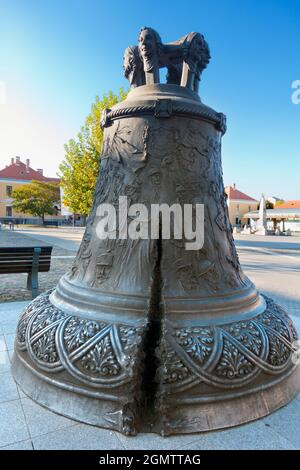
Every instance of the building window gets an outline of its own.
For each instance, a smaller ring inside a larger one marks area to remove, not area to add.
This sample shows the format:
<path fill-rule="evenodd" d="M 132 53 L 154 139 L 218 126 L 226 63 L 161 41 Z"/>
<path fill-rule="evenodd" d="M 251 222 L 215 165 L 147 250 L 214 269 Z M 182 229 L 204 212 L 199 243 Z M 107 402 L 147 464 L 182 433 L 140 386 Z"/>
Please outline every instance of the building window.
<path fill-rule="evenodd" d="M 13 190 L 12 186 L 6 186 L 6 195 L 9 197 L 13 196 L 12 195 L 12 190 Z"/>
<path fill-rule="evenodd" d="M 6 217 L 12 217 L 12 208 L 11 206 L 7 206 L 6 209 Z"/>

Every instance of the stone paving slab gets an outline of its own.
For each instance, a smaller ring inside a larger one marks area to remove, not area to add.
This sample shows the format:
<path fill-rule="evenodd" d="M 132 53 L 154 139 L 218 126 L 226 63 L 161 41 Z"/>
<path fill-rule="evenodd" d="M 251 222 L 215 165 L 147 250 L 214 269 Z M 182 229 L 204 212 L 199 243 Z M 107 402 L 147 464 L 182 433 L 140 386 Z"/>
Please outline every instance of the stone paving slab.
<path fill-rule="evenodd" d="M 32 237 L 29 237 L 23 234 L 24 233 L 21 234 L 15 231 L 9 231 L 5 230 L 5 231 L 1 230 L 0 233 L 0 247 L 13 247 L 36 246 L 48 246 L 48 244 L 41 240 L 38 240 Z"/>
<path fill-rule="evenodd" d="M 6 402 L 7 401 L 18 400 L 20 397 L 18 391 L 17 386 L 10 372 L 10 370 L 6 371 L 8 372 L 2 372 L 0 375 L 0 403 Z"/>
<path fill-rule="evenodd" d="M 37 404 L 23 394 L 23 398 L 21 398 L 21 403 L 30 435 L 32 438 L 46 434 L 50 433 L 59 429 L 66 428 L 70 428 L 70 427 L 78 424 L 75 421 L 62 416 L 52 412 L 41 406 Z"/>
<path fill-rule="evenodd" d="M 0 450 L 33 450 L 32 440 L 25 440 L 25 441 L 21 441 L 7 446 L 1 447 Z"/>
<path fill-rule="evenodd" d="M 188 446 L 188 450 L 293 450 L 297 449 L 292 442 L 279 434 L 271 428 L 266 427 L 261 421 L 257 421 L 257 422 L 244 425 L 228 430 L 203 434 L 197 441 Z"/>
<path fill-rule="evenodd" d="M 81 424 L 77 424 L 77 425 L 63 429 L 33 438 L 32 441 L 34 449 L 39 450 L 105 450 L 110 449 L 120 450 L 124 449 L 115 432 L 110 431 L 95 427 Z"/>
<path fill-rule="evenodd" d="M 4 336 L 7 350 L 9 351 L 14 349 L 14 347 L 15 333 L 8 333 L 10 334 L 5 334 Z"/>
<path fill-rule="evenodd" d="M 267 425 L 271 430 L 276 430 L 276 432 L 294 445 L 295 448 L 300 449 L 300 411 L 299 400 L 294 400 L 286 406 L 278 410 L 277 412 L 270 415 L 262 420 L 263 424 Z"/>
<path fill-rule="evenodd" d="M 20 400 L 15 400 L 13 401 L 8 401 L 0 403 L 0 419 L 1 423 L 0 430 L 0 448 L 11 444 L 15 444 L 19 441 L 22 441 L 30 439 L 30 437 L 26 423 L 25 419 L 24 414 Z M 1 380 L 1 374 L 0 377 Z"/>
<path fill-rule="evenodd" d="M 10 370 L 10 359 L 7 350 L 0 352 L 0 374 L 11 371 Z M 0 377 L 1 379 L 1 374 Z"/>
<path fill-rule="evenodd" d="M 3 351 L 5 351 L 7 348 L 4 335 L 2 334 L 0 334 L 0 352 Z"/>
<path fill-rule="evenodd" d="M 6 335 L 15 333 L 17 324 L 17 319 L 13 320 L 9 320 L 11 321 L 1 323 L 0 326 L 1 330 L 0 331 L 4 336 Z"/>
<path fill-rule="evenodd" d="M 128 438 L 128 437 L 118 433 L 118 438 L 125 448 L 131 450 L 137 450 L 141 449 L 146 450 L 172 450 L 188 448 L 194 443 L 199 441 L 200 434 L 194 434 L 176 435 L 165 437 L 163 437 L 157 434 L 141 433 L 136 436 Z"/>

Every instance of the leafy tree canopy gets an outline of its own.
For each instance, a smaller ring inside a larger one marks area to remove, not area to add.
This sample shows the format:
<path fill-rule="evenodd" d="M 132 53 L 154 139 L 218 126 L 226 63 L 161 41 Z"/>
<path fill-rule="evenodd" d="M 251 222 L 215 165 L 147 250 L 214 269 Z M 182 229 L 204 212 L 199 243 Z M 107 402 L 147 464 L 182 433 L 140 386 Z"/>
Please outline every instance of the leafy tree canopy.
<path fill-rule="evenodd" d="M 92 205 L 94 190 L 99 170 L 99 163 L 103 140 L 103 132 L 100 125 L 101 114 L 104 109 L 109 108 L 126 98 L 127 94 L 122 88 L 118 95 L 111 91 L 107 94 L 102 96 L 102 98 L 96 97 L 95 103 L 92 104 L 91 112 L 87 117 L 83 126 L 75 139 L 71 139 L 65 146 L 65 158 L 59 167 L 61 182 L 64 192 L 64 204 L 70 208 L 75 213 L 79 213 L 86 217 L 89 213 Z"/>
<path fill-rule="evenodd" d="M 22 213 L 27 213 L 32 215 L 41 217 L 44 221 L 45 214 L 52 215 L 57 214 L 57 205 L 60 204 L 60 192 L 58 183 L 32 181 L 32 183 L 19 186 L 18 188 L 14 190 L 12 196 L 14 200 L 13 202 L 13 206 L 16 211 Z"/>

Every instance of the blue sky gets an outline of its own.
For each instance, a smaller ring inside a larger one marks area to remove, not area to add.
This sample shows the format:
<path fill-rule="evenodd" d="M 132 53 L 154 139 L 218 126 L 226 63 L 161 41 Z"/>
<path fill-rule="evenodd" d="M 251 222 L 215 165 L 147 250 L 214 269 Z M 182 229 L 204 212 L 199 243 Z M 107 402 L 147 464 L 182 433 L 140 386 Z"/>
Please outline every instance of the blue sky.
<path fill-rule="evenodd" d="M 210 46 L 212 59 L 202 78 L 200 96 L 205 103 L 226 114 L 228 119 L 228 131 L 223 140 L 223 163 L 225 184 L 235 183 L 243 191 L 257 198 L 263 192 L 289 199 L 300 198 L 300 105 L 291 104 L 292 82 L 300 79 L 300 1 L 262 0 L 185 0 L 119 1 L 81 0 L 0 0 L 0 81 L 6 89 L 6 100 L 0 104 L 0 167 L 4 166 L 12 156 L 19 155 L 24 159 L 30 157 L 34 167 L 43 167 L 47 175 L 54 175 L 64 155 L 63 144 L 76 134 L 83 122 L 95 97 L 111 90 L 116 91 L 127 84 L 122 74 L 122 58 L 125 47 L 136 42 L 140 26 L 147 25 L 156 28 L 165 42 L 175 40 L 190 31 L 203 32 Z"/>

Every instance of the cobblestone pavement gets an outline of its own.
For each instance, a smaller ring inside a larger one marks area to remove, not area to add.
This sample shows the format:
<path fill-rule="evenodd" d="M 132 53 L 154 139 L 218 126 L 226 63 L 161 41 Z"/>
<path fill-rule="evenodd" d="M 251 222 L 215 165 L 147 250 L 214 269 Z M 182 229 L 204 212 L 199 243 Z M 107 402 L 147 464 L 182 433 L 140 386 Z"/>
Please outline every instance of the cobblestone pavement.
<path fill-rule="evenodd" d="M 245 425 L 225 430 L 198 434 L 173 436 L 165 438 L 152 434 L 141 434 L 135 437 L 126 437 L 118 433 L 79 423 L 56 414 L 40 406 L 28 398 L 15 383 L 10 372 L 10 362 L 12 355 L 16 325 L 21 312 L 29 301 L 9 302 L 0 304 L 0 450 L 5 449 L 90 449 L 105 450 L 116 449 L 120 450 L 131 449 L 153 450 L 157 449 L 176 450 L 189 449 L 193 450 L 242 449 L 300 449 L 300 393 L 291 403 L 265 418 Z M 237 236 L 236 242 L 242 265 L 245 271 L 261 291 L 272 296 L 289 311 L 300 333 L 300 238 L 290 238 L 282 240 L 278 237 L 249 237 Z M 65 250 L 70 255 L 75 253 L 70 250 Z"/>

